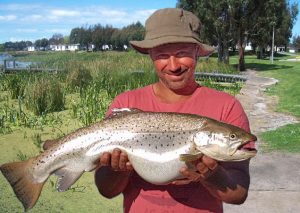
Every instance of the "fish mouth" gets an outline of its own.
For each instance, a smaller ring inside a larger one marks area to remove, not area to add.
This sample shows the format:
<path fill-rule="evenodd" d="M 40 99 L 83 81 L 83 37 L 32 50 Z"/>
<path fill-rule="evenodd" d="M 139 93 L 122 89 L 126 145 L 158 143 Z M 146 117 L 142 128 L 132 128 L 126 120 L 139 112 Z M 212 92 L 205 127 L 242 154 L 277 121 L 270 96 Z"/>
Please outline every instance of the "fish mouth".
<path fill-rule="evenodd" d="M 257 152 L 258 151 L 254 148 L 248 148 L 250 147 L 244 148 L 243 147 L 239 149 L 238 150 L 248 153 L 256 154 Z"/>
<path fill-rule="evenodd" d="M 246 153 L 255 155 L 257 153 L 257 149 L 252 146 L 256 146 L 253 144 L 254 145 L 250 144 L 254 142 L 255 141 L 247 141 L 247 142 L 239 146 L 237 150 L 239 150 Z"/>

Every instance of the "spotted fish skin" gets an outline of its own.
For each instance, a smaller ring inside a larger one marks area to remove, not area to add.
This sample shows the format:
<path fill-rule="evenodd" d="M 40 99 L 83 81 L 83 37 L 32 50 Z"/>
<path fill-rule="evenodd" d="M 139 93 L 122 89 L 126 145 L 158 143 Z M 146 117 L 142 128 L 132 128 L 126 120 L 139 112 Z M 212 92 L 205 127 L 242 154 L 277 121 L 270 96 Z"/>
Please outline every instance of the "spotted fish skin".
<path fill-rule="evenodd" d="M 136 172 L 144 179 L 149 182 L 156 184 L 166 184 L 180 177 L 179 169 L 186 164 L 180 157 L 182 155 L 196 155 L 201 152 L 219 160 L 244 160 L 254 156 L 256 153 L 238 150 L 238 146 L 256 140 L 255 136 L 239 128 L 213 120 L 209 118 L 195 115 L 174 113 L 165 113 L 143 112 L 136 110 L 123 111 L 125 112 L 118 112 L 106 119 L 102 121 L 85 128 L 82 128 L 58 140 L 40 155 L 23 162 L 10 163 L 1 165 L 0 169 L 12 186 L 17 196 L 24 206 L 25 210 L 32 208 L 35 204 L 42 189 L 43 185 L 50 175 L 54 173 L 59 177 L 58 184 L 58 191 L 66 191 L 84 172 L 94 170 L 98 165 L 99 159 L 103 152 L 111 152 L 113 149 L 118 148 L 126 152 Z M 234 140 L 229 136 L 235 135 Z M 239 151 L 241 154 L 235 156 Z"/>

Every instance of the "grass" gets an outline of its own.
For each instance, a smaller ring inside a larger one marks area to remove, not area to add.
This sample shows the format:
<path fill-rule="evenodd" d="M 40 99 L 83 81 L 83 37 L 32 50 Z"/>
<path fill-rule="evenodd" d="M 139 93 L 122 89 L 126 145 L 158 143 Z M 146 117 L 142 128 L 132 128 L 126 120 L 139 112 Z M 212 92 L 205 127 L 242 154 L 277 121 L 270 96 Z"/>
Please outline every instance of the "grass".
<path fill-rule="evenodd" d="M 267 94 L 277 96 L 279 97 L 279 102 L 276 107 L 276 111 L 290 114 L 300 119 L 300 62 L 282 61 L 279 60 L 284 59 L 290 58 L 289 56 L 285 56 L 275 57 L 274 63 L 272 65 L 269 60 L 258 60 L 253 56 L 251 57 L 247 57 L 246 63 L 248 68 L 254 69 L 258 71 L 260 75 L 268 77 L 272 77 L 280 81 L 277 84 L 269 87 L 266 91 Z M 276 130 L 265 132 L 261 134 L 262 139 L 267 143 L 266 150 L 270 151 L 271 150 L 291 152 L 300 152 L 300 124 L 291 124 L 282 127 Z"/>

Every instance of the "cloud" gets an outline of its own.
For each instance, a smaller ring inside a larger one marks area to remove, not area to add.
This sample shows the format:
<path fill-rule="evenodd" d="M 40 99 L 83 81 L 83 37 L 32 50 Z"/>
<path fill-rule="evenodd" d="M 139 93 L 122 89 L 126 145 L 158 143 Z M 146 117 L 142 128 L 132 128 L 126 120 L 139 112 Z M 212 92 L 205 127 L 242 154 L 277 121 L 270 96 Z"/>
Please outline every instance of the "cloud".
<path fill-rule="evenodd" d="M 28 22 L 32 22 L 43 21 L 44 18 L 45 17 L 39 14 L 32 14 L 34 15 L 25 16 L 20 19 L 22 21 Z"/>
<path fill-rule="evenodd" d="M 59 17 L 72 17 L 80 15 L 80 12 L 76 11 L 66 10 L 58 9 L 54 9 L 56 10 L 51 10 L 50 12 L 52 16 Z"/>
<path fill-rule="evenodd" d="M 14 30 L 19 33 L 31 33 L 38 32 L 38 29 L 35 29 L 31 28 L 33 29 L 25 28 L 21 28 Z"/>
<path fill-rule="evenodd" d="M 7 15 L 1 16 L 0 14 L 0 21 L 12 21 L 17 19 L 17 16 L 15 15 Z"/>

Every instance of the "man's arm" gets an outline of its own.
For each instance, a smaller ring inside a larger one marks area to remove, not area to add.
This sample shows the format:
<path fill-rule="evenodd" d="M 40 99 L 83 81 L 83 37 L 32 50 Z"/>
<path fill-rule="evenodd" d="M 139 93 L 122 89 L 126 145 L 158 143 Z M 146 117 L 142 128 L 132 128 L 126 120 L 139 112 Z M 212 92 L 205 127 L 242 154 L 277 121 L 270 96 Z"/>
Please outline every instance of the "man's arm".
<path fill-rule="evenodd" d="M 127 154 L 123 152 L 122 153 L 119 149 L 115 149 L 112 153 L 105 153 L 101 156 L 100 161 L 100 168 L 96 170 L 95 175 L 95 183 L 101 195 L 105 197 L 110 198 L 114 197 L 121 193 L 126 187 L 127 185 L 133 169 L 131 165 L 128 160 Z"/>

